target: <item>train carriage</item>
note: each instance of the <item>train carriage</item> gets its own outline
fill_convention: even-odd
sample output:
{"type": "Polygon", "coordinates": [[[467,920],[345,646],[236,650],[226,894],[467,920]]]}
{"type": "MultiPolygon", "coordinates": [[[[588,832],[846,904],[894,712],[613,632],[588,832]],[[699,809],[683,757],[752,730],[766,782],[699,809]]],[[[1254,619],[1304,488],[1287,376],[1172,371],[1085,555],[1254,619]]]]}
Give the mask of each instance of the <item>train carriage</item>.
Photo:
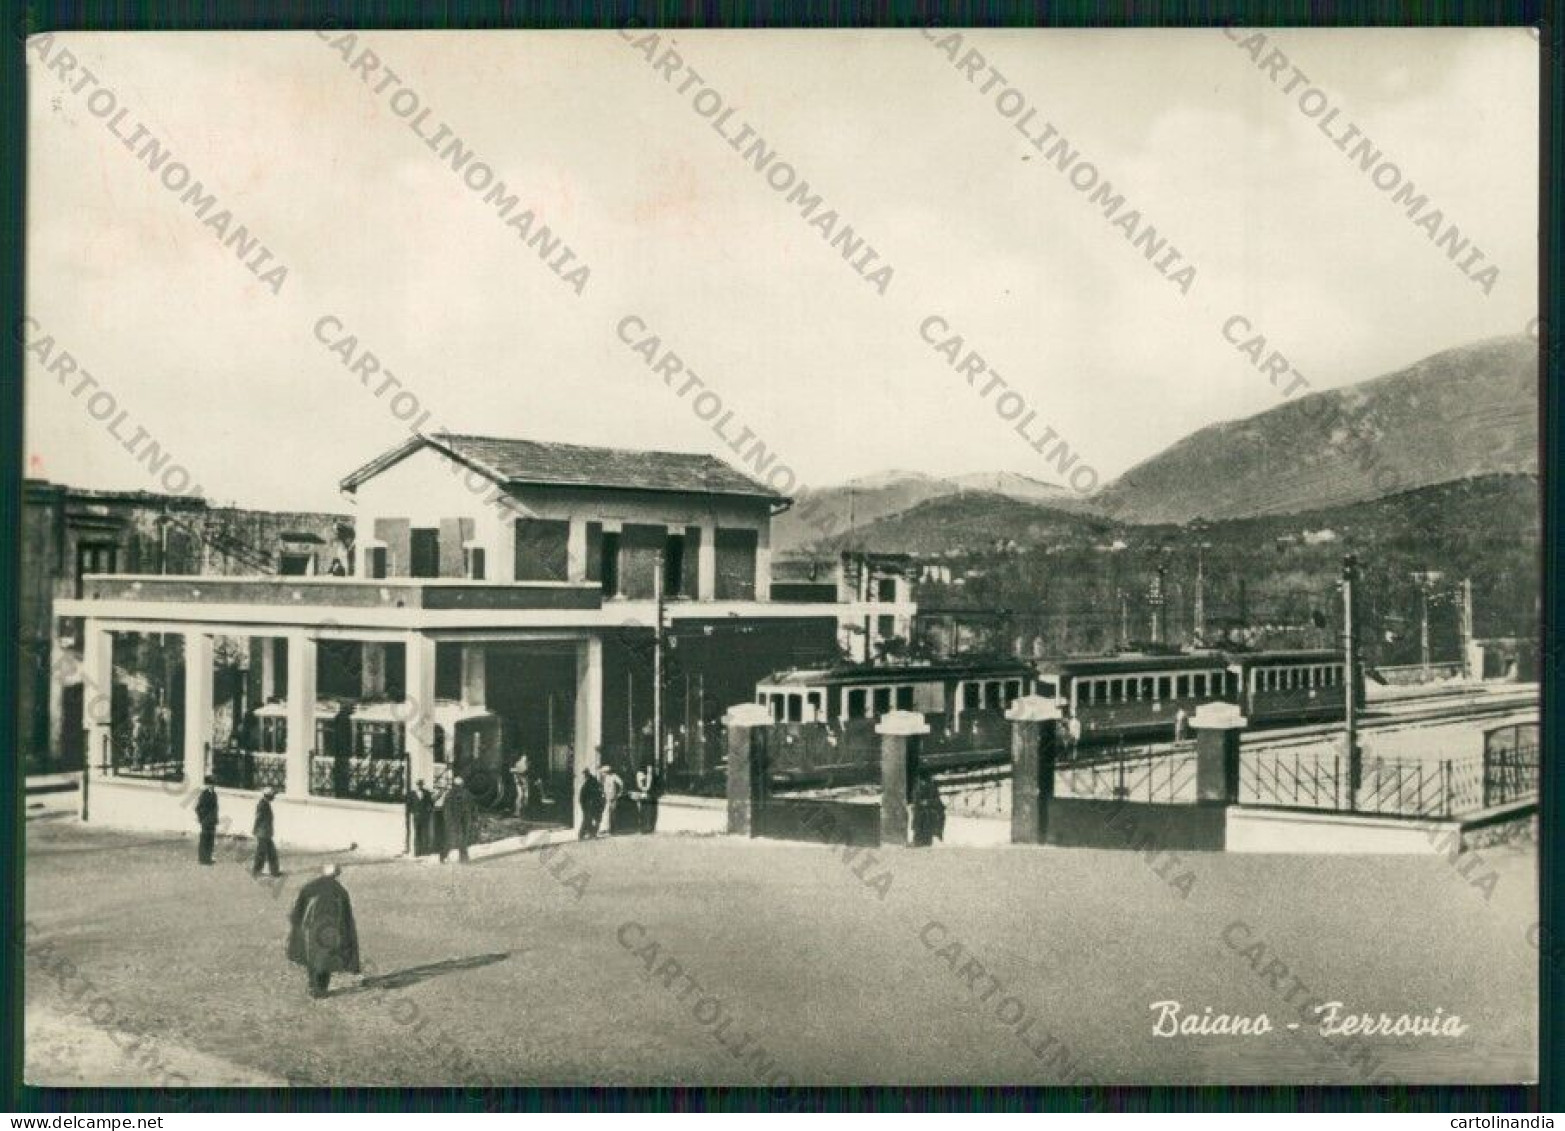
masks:
{"type": "Polygon", "coordinates": [[[1239,686],[1224,657],[1216,653],[1158,655],[1142,654],[1063,660],[1040,665],[1038,693],[1055,701],[1062,711],[1080,719],[1083,743],[1097,743],[1125,738],[1163,736],[1173,732],[1175,716],[1181,708],[1190,716],[1204,703],[1231,699],[1239,686]]]}
{"type": "MultiPolygon", "coordinates": [[[[1343,652],[1327,649],[1311,650],[1282,650],[1229,654],[1229,670],[1240,691],[1234,701],[1239,703],[1251,726],[1336,719],[1344,716],[1347,675],[1343,652]]],[[[1361,685],[1357,690],[1359,706],[1364,703],[1361,685]]]]}
{"type": "Polygon", "coordinates": [[[1032,693],[1035,681],[1032,667],[1021,660],[998,660],[883,666],[847,666],[831,669],[796,670],[777,673],[757,684],[756,701],[769,709],[777,722],[820,722],[840,724],[862,719],[875,719],[893,710],[915,710],[956,724],[966,714],[1003,711],[1018,698],[1032,693]]]}

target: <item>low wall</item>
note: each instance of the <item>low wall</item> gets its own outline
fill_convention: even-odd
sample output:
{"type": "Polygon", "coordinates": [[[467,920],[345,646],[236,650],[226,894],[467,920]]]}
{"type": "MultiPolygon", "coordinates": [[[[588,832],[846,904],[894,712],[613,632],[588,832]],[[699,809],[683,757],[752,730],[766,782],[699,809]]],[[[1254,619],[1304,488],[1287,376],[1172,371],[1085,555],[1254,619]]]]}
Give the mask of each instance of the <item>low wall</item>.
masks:
{"type": "Polygon", "coordinates": [[[758,808],[755,821],[755,836],[822,843],[876,846],[880,844],[880,808],[878,804],[864,804],[817,798],[783,799],[768,796],[758,808]]]}
{"type": "MultiPolygon", "coordinates": [[[[392,855],[405,851],[405,820],[402,806],[329,798],[293,799],[281,794],[272,801],[279,847],[346,850],[351,846],[365,853],[392,855]]],[[[180,783],[94,776],[89,786],[89,823],[111,827],[187,834],[194,837],[199,831],[193,809],[200,789],[180,783]]],[[[218,787],[220,831],[223,835],[249,835],[260,792],[218,787]]]]}
{"type": "Polygon", "coordinates": [[[1451,837],[1461,833],[1462,821],[1396,818],[1344,813],[1244,807],[1231,807],[1227,819],[1227,848],[1232,852],[1263,853],[1362,854],[1445,854],[1451,837]]]}
{"type": "Polygon", "coordinates": [[[678,794],[665,794],[659,800],[656,833],[707,835],[723,835],[727,829],[727,803],[725,799],[678,794]]]}
{"type": "Polygon", "coordinates": [[[1221,850],[1225,848],[1225,809],[1221,806],[1193,804],[1165,804],[1053,797],[1047,807],[1046,843],[1054,846],[1141,850],[1153,849],[1171,851],[1221,850]]]}
{"type": "Polygon", "coordinates": [[[947,814],[943,840],[936,843],[956,847],[995,847],[1011,844],[1011,827],[1010,820],[986,817],[954,816],[947,814]]]}

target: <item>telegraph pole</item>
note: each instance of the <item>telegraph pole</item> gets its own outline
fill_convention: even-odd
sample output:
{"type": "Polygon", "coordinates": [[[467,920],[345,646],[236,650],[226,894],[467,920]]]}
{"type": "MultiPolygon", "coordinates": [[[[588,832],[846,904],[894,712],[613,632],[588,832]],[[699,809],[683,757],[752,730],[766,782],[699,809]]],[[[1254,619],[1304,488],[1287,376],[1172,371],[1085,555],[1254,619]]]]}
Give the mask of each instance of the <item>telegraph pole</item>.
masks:
{"type": "Polygon", "coordinates": [[[654,779],[661,778],[663,757],[664,701],[663,687],[665,606],[664,601],[664,552],[660,550],[657,555],[654,579],[655,616],[653,662],[653,749],[651,761],[651,769],[654,779]]]}
{"type": "Polygon", "coordinates": [[[1474,634],[1472,583],[1470,578],[1464,578],[1461,587],[1461,610],[1460,625],[1462,669],[1467,680],[1473,678],[1470,662],[1474,634]]]}
{"type": "Polygon", "coordinates": [[[1345,687],[1345,727],[1349,772],[1349,808],[1356,809],[1362,770],[1362,759],[1358,741],[1357,694],[1359,682],[1359,660],[1354,587],[1358,577],[1358,558],[1351,553],[1344,557],[1341,581],[1344,613],[1345,687]]]}
{"type": "Polygon", "coordinates": [[[1429,599],[1432,586],[1440,581],[1444,575],[1440,572],[1423,570],[1414,572],[1411,576],[1418,585],[1420,594],[1420,651],[1422,680],[1427,683],[1431,677],[1431,654],[1429,630],[1429,599]]]}

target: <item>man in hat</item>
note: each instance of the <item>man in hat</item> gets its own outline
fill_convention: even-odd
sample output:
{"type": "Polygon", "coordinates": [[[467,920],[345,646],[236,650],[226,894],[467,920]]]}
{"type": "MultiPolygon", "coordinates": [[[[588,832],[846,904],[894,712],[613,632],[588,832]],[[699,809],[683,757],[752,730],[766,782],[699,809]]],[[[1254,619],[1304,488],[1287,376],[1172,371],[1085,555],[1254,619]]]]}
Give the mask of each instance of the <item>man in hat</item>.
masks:
{"type": "Polygon", "coordinates": [[[204,781],[204,787],[199,794],[195,809],[200,831],[198,846],[198,864],[212,866],[216,832],[219,821],[218,813],[219,805],[213,777],[207,776],[204,781]]]}
{"type": "Polygon", "coordinates": [[[409,829],[409,850],[414,857],[423,856],[434,850],[434,820],[435,800],[424,781],[420,779],[415,782],[414,787],[406,796],[406,810],[409,829]]]}
{"type": "Polygon", "coordinates": [[[271,803],[277,794],[273,788],[266,788],[256,806],[252,832],[256,842],[255,854],[251,870],[252,874],[258,876],[264,865],[272,877],[279,877],[281,873],[274,837],[274,816],[271,803]]]}
{"type": "Polygon", "coordinates": [[[310,996],[315,999],[327,996],[330,976],[335,972],[359,973],[361,969],[356,927],[349,896],[337,878],[341,870],[337,864],[326,864],[322,870],[322,875],[306,884],[299,892],[290,915],[290,932],[287,955],[290,962],[306,967],[310,996]]]}
{"type": "Polygon", "coordinates": [[[443,864],[449,853],[455,851],[459,854],[459,862],[466,863],[469,859],[468,851],[472,838],[474,815],[474,802],[461,776],[455,776],[445,797],[443,805],[444,821],[444,837],[441,845],[440,859],[443,864]]]}
{"type": "Polygon", "coordinates": [[[590,767],[582,769],[582,782],[579,788],[578,801],[581,812],[581,823],[578,833],[578,840],[596,838],[605,803],[602,785],[590,767]]]}

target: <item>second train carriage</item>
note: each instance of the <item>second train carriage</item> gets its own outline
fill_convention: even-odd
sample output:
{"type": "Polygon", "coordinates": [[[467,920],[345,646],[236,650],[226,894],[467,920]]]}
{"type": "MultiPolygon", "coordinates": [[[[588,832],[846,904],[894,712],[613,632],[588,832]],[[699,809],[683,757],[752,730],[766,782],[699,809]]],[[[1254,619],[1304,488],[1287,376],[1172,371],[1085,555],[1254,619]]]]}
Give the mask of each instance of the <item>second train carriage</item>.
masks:
{"type": "Polygon", "coordinates": [[[861,719],[875,719],[893,710],[912,710],[956,722],[965,714],[1003,710],[1017,699],[1033,692],[1035,678],[1031,665],[1019,660],[997,660],[877,666],[847,666],[830,669],[802,669],[777,673],[757,684],[756,701],[770,710],[776,722],[817,722],[839,724],[861,719]]]}

